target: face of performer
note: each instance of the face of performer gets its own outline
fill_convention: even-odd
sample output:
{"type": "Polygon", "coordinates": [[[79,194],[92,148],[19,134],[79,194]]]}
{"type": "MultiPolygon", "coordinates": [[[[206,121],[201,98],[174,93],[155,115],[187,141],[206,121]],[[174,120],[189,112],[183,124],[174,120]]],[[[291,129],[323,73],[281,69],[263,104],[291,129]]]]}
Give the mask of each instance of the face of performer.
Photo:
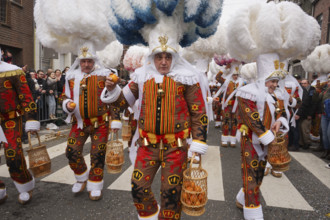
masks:
{"type": "Polygon", "coordinates": [[[269,80],[265,82],[265,86],[268,87],[268,91],[270,94],[274,93],[275,90],[278,85],[278,80],[276,79],[271,79],[273,80],[269,80]]]}
{"type": "Polygon", "coordinates": [[[81,59],[80,62],[81,71],[88,74],[91,73],[94,67],[94,63],[95,63],[93,59],[81,59]]]}
{"type": "Polygon", "coordinates": [[[154,63],[157,70],[157,71],[163,75],[169,73],[172,61],[172,55],[170,53],[162,52],[164,53],[159,53],[155,55],[154,59],[154,63]]]}
{"type": "Polygon", "coordinates": [[[238,74],[233,74],[232,77],[232,78],[235,82],[238,78],[238,74]]]}

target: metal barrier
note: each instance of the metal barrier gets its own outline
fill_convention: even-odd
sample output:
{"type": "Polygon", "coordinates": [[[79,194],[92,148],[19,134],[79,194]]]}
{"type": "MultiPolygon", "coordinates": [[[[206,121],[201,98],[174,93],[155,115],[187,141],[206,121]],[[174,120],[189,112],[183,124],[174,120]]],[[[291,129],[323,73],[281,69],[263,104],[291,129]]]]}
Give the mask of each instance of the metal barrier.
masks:
{"type": "Polygon", "coordinates": [[[43,122],[45,122],[53,120],[64,120],[66,116],[66,113],[63,111],[62,106],[58,99],[55,99],[55,118],[51,118],[49,112],[49,104],[47,99],[48,99],[46,94],[41,94],[39,99],[36,100],[37,106],[38,117],[38,121],[43,122]]]}

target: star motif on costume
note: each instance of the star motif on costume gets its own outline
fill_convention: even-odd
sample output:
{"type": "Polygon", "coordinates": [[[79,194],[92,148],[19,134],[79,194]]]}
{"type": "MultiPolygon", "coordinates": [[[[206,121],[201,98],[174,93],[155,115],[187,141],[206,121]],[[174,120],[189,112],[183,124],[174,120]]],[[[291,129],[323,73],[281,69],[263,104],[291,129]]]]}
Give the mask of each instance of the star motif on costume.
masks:
{"type": "Polygon", "coordinates": [[[192,111],[197,111],[199,109],[197,104],[193,104],[192,107],[192,111]]]}

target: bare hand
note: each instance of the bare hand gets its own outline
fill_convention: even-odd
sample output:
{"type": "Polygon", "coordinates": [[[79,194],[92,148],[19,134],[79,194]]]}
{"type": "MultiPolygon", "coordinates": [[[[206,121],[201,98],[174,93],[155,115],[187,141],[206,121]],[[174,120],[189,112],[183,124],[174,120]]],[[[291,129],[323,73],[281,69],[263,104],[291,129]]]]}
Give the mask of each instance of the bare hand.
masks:
{"type": "Polygon", "coordinates": [[[108,91],[112,91],[115,87],[116,85],[117,84],[113,82],[111,77],[107,77],[105,83],[105,85],[108,91]]]}
{"type": "Polygon", "coordinates": [[[281,126],[281,122],[280,121],[276,121],[272,126],[271,129],[272,131],[277,133],[279,130],[281,126]]]}
{"type": "Polygon", "coordinates": [[[299,120],[300,118],[300,116],[299,115],[295,115],[295,120],[299,120]]]}

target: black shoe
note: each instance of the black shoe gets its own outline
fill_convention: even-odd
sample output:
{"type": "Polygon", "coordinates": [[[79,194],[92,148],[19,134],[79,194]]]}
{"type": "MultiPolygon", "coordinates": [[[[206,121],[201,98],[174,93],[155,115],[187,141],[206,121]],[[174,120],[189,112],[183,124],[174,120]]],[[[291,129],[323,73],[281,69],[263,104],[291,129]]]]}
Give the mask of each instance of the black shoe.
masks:
{"type": "Polygon", "coordinates": [[[310,148],[310,146],[308,145],[303,145],[302,148],[306,150],[310,148]]]}
{"type": "Polygon", "coordinates": [[[299,148],[297,148],[293,146],[292,146],[287,149],[290,151],[299,151],[299,148]]]}
{"type": "Polygon", "coordinates": [[[323,159],[328,157],[330,154],[330,150],[325,150],[321,156],[319,157],[323,159]]]}
{"type": "Polygon", "coordinates": [[[324,151],[324,148],[322,146],[318,146],[318,147],[312,150],[315,152],[319,152],[324,151]]]}

